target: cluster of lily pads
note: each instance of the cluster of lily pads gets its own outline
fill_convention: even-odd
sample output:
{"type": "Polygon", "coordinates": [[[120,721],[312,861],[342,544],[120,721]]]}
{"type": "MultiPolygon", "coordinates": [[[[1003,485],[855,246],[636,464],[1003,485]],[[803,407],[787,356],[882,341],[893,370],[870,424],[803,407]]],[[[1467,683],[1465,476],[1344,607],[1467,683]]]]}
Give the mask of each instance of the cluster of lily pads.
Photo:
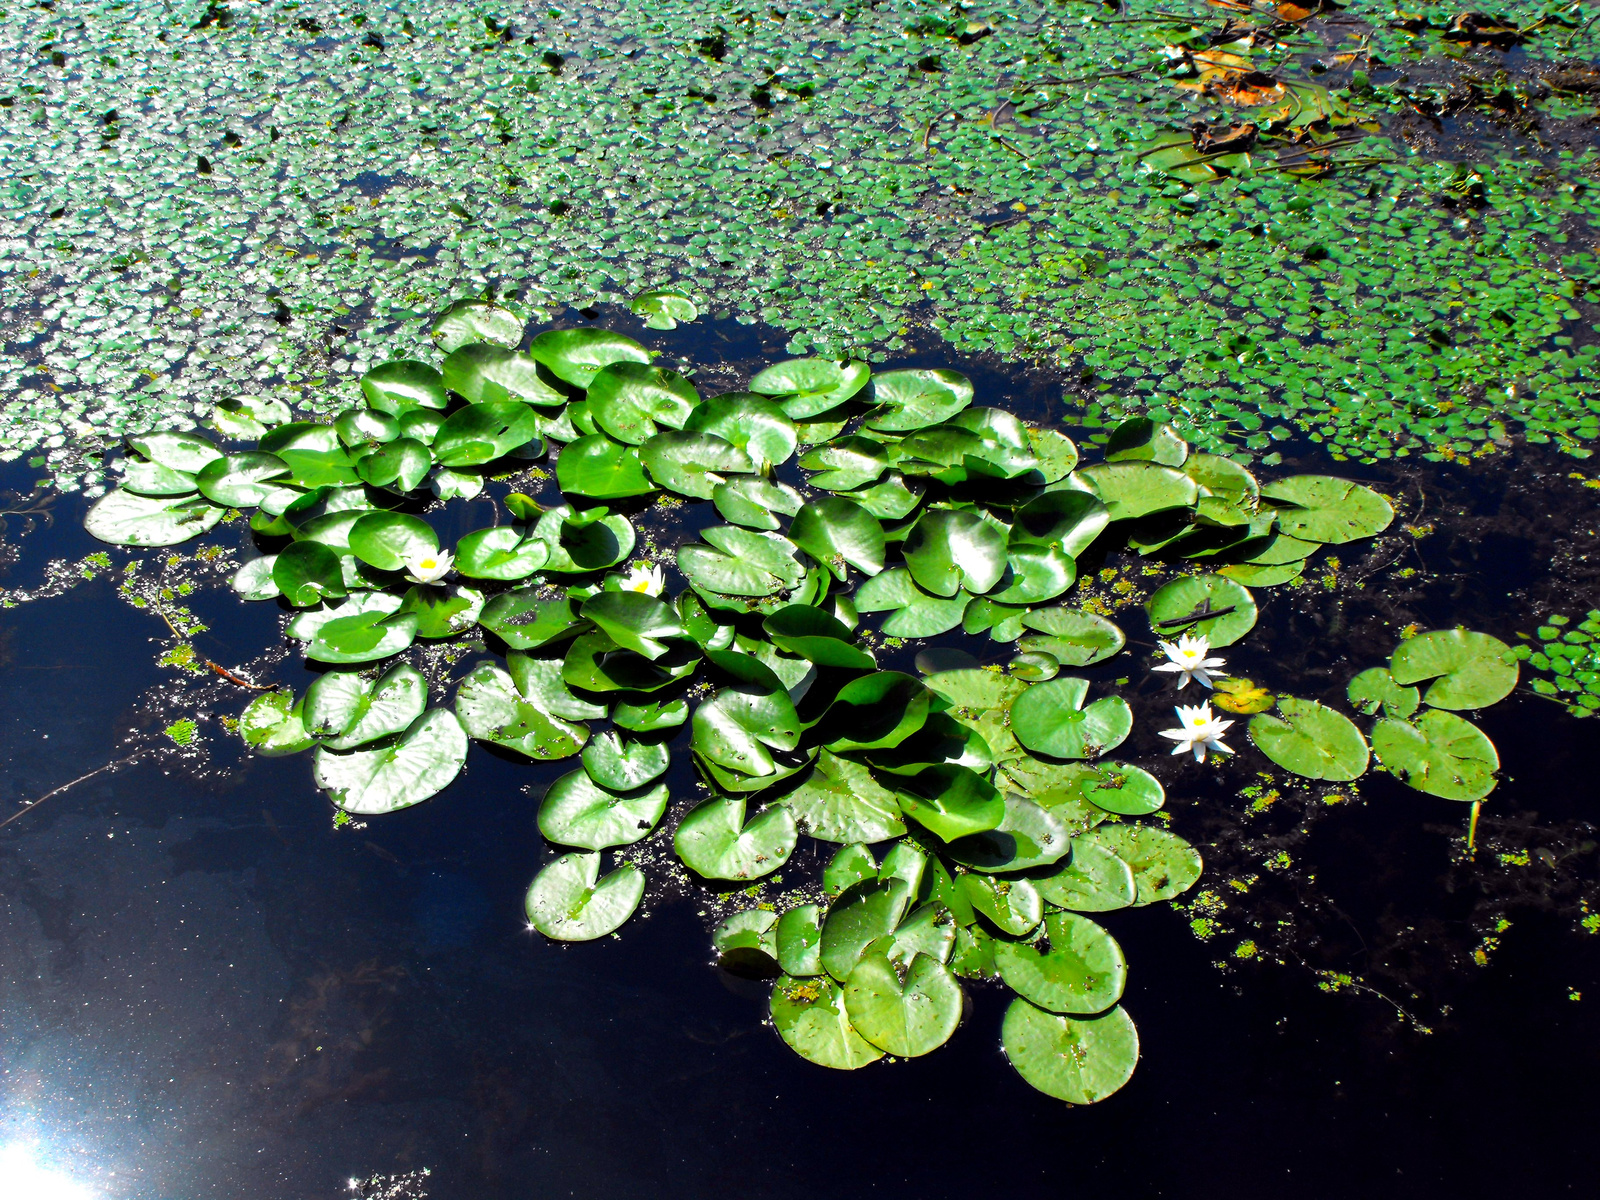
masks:
{"type": "Polygon", "coordinates": [[[1600,710],[1600,610],[1591,610],[1578,622],[1562,614],[1552,614],[1535,630],[1536,646],[1530,640],[1514,647],[1516,658],[1544,676],[1531,679],[1529,685],[1536,693],[1561,700],[1573,716],[1587,717],[1600,710]]]}
{"type": "MultiPolygon", "coordinates": [[[[1017,993],[1002,1030],[1007,1056],[1034,1087],[1076,1104],[1102,1099],[1131,1076],[1138,1038],[1119,1002],[1127,968],[1114,937],[1086,914],[1173,898],[1199,877],[1199,853],[1149,817],[1164,806],[1163,785],[1146,770],[1110,758],[1135,725],[1127,700],[1063,669],[1092,667],[1121,653],[1127,637],[1105,612],[1068,604],[1081,564],[1128,550],[1172,565],[1174,576],[1147,599],[1148,619],[1183,681],[1210,684],[1208,651],[1245,637],[1258,617],[1251,588],[1295,580],[1315,550],[1380,533],[1394,514],[1380,494],[1350,481],[1302,474],[1262,484],[1235,460],[1193,451],[1169,426],[1141,417],[1113,429],[1102,461],[1083,465],[1069,436],[975,404],[971,381],[949,369],[872,370],[862,361],[788,360],[757,372],[746,391],[706,397],[630,339],[600,328],[549,330],[524,343],[523,323],[502,307],[466,301],[433,325],[443,363],[385,362],[360,377],[363,402],[325,423],[297,420],[275,403],[245,396],[217,407],[213,427],[246,447],[227,449],[198,431],[131,437],[121,487],[92,506],[85,524],[101,540],[132,546],[173,545],[245,509],[262,554],[238,569],[237,593],[292,610],[286,631],[323,670],[300,697],[281,689],[255,698],[239,723],[245,740],[263,754],[314,750],[314,778],[343,812],[377,816],[426,801],[458,776],[473,738],[538,761],[578,756],[581,766],[551,783],[537,813],[541,833],[565,852],[539,871],[525,898],[529,922],[552,939],[587,940],[612,934],[641,904],[646,874],[623,854],[656,831],[671,807],[669,742],[682,737],[708,794],[679,814],[671,842],[684,867],[715,886],[754,883],[789,863],[803,836],[837,845],[813,901],[735,914],[714,935],[727,962],[773,974],[772,1020],[787,1043],[809,1060],[840,1069],[930,1052],[951,1036],[963,1011],[959,978],[1000,978],[1017,993]],[[687,586],[669,598],[662,567],[637,560],[634,521],[653,497],[708,503],[720,519],[673,555],[687,586]],[[550,453],[563,498],[549,506],[517,491],[497,497],[506,517],[442,549],[428,515],[500,478],[526,476],[550,453]],[[427,676],[401,655],[416,642],[479,638],[497,653],[467,670],[450,706],[431,706],[427,676]],[[917,656],[917,674],[879,667],[881,649],[957,630],[986,637],[1004,667],[937,645],[917,656]],[[884,613],[877,635],[860,630],[861,613],[884,613]]],[[[1303,774],[1348,770],[1344,736],[1312,702],[1285,700],[1252,722],[1252,737],[1274,761],[1303,774]]],[[[1184,711],[1175,751],[1218,749],[1217,721],[1206,704],[1184,711]]],[[[1454,658],[1436,656],[1402,679],[1455,675],[1454,658]]],[[[1230,680],[1236,708],[1256,694],[1230,680]]]]}

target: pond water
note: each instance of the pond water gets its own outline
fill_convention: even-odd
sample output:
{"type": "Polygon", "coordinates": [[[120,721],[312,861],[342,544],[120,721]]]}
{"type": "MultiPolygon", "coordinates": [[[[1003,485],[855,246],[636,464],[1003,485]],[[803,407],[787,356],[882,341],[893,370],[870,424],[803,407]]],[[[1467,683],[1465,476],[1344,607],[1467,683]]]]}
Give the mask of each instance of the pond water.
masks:
{"type": "MultiPolygon", "coordinates": [[[[533,822],[538,795],[571,764],[526,765],[474,748],[466,773],[432,802],[337,830],[305,759],[251,756],[213,718],[241,710],[251,694],[219,677],[186,678],[158,661],[173,639],[105,574],[4,612],[0,727],[6,799],[19,805],[147,744],[168,748],[79,783],[0,831],[0,1141],[101,1197],[660,1196],[955,1195],[1023,1189],[1036,1194],[1463,1195],[1577,1193],[1596,1167],[1594,1074],[1600,1063],[1600,946],[1575,918],[1594,866],[1589,726],[1525,691],[1482,714],[1507,780],[1486,805],[1474,859],[1464,856],[1466,809],[1370,774],[1345,804],[1292,795],[1252,816],[1249,765],[1201,769],[1141,732],[1136,757],[1166,780],[1174,826],[1207,856],[1206,888],[1267,874],[1271,884],[1211,913],[1228,933],[1197,938],[1190,913],[1162,904],[1102,914],[1132,964],[1124,1005],[1139,1021],[1143,1057],[1131,1083],[1099,1105],[1074,1109],[1029,1088],[999,1053],[1005,989],[973,983],[962,1030],[927,1058],[838,1073],[802,1062],[765,1022],[768,986],[714,966],[704,891],[661,890],[617,937],[564,947],[529,930],[521,898],[547,851],[533,822]],[[199,716],[200,739],[181,750],[159,732],[181,715],[199,716]]],[[[1581,485],[1525,457],[1515,467],[1363,469],[1386,493],[1427,498],[1428,537],[1406,537],[1406,562],[1378,563],[1325,588],[1271,593],[1255,638],[1230,650],[1231,669],[1319,695],[1387,652],[1399,623],[1466,624],[1510,638],[1565,599],[1581,611],[1589,509],[1581,485]]],[[[218,663],[260,662],[299,691],[309,677],[297,658],[260,657],[281,643],[279,606],[240,603],[222,577],[184,598],[209,629],[194,645],[218,663]]],[[[703,391],[740,385],[783,335],[717,321],[657,334],[609,312],[598,320],[702,365],[703,391]]],[[[51,560],[79,561],[100,547],[81,530],[86,500],[63,495],[44,520],[11,516],[8,595],[41,589],[51,560]]],[[[973,377],[981,400],[1072,427],[1055,378],[927,349],[901,361],[955,365],[973,377]]],[[[693,788],[687,753],[674,753],[673,795],[693,788]]],[[[250,535],[233,523],[206,540],[243,548],[250,535]]],[[[804,850],[788,870],[808,877],[822,862],[804,850]]],[[[32,477],[13,465],[5,484],[26,494],[32,477]]],[[[699,503],[682,515],[688,529],[713,521],[699,503]]]]}

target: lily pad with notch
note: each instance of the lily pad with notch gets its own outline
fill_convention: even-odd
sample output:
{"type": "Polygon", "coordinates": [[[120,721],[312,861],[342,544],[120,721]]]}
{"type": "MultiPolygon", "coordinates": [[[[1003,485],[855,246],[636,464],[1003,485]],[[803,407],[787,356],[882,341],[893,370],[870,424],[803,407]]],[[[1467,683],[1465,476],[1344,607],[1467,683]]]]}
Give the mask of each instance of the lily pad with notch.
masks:
{"type": "Polygon", "coordinates": [[[706,879],[749,880],[760,878],[783,866],[797,845],[797,830],[792,812],[779,804],[766,808],[745,822],[746,799],[737,796],[709,799],[686,814],[674,835],[674,848],[685,865],[706,879]]]}
{"type": "Polygon", "coordinates": [[[642,899],[646,881],[642,870],[627,862],[602,879],[599,875],[601,855],[597,852],[575,852],[561,856],[545,866],[534,879],[525,897],[525,910],[530,923],[549,938],[564,941],[589,941],[612,934],[633,915],[642,899]]]}
{"type": "Polygon", "coordinates": [[[1078,677],[1065,677],[1033,685],[1012,703],[1011,726],[1019,743],[1032,752],[1062,759],[1095,758],[1121,744],[1132,729],[1132,714],[1127,702],[1119,696],[1107,696],[1085,705],[1090,682],[1078,677]]]}
{"type": "Polygon", "coordinates": [[[585,769],[564,774],[550,785],[540,805],[537,822],[541,833],[547,840],[562,845],[594,851],[634,844],[650,834],[665,813],[670,793],[666,784],[624,791],[601,785],[585,769]]]}
{"type": "Polygon", "coordinates": [[[319,746],[314,757],[314,777],[318,786],[328,792],[335,807],[359,815],[380,815],[422,803],[447,787],[461,771],[467,752],[467,736],[453,713],[435,708],[418,717],[397,739],[370,748],[339,752],[319,746]]]}

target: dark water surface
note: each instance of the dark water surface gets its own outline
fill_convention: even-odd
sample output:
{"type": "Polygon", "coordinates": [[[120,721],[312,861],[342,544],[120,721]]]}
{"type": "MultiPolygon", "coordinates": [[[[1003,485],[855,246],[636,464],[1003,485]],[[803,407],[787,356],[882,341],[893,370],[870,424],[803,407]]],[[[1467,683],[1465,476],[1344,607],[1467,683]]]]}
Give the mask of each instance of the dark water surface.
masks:
{"type": "MultiPolygon", "coordinates": [[[[88,780],[0,831],[0,1136],[104,1197],[292,1200],[350,1195],[347,1179],[429,1169],[425,1192],[436,1199],[956,1196],[1590,1196],[1600,1157],[1600,940],[1574,932],[1574,914],[1550,908],[1521,915],[1487,964],[1439,989],[1449,1011],[1424,1036],[1373,996],[1322,994],[1304,971],[1268,968],[1227,973],[1168,905],[1103,914],[1131,963],[1126,1006],[1139,1024],[1144,1056],[1131,1084],[1100,1106],[1075,1110],[1035,1092],[1008,1067],[998,1046],[1005,991],[969,984],[972,1012],[951,1044],[926,1058],[838,1074],[804,1063],[764,1024],[766,987],[718,972],[693,898],[664,899],[609,940],[563,948],[527,931],[521,897],[543,854],[533,818],[541,789],[572,764],[517,765],[474,748],[463,776],[433,802],[336,832],[304,756],[274,760],[245,755],[211,723],[206,762],[163,758],[88,780]]],[[[143,699],[162,682],[160,621],[121,602],[106,578],[0,614],[0,815],[120,755],[123,735],[157,721],[143,699]]],[[[1355,943],[1426,918],[1459,939],[1449,852],[1467,811],[1376,775],[1363,782],[1363,802],[1322,818],[1304,847],[1316,885],[1337,899],[1355,943]]],[[[1552,828],[1586,820],[1595,807],[1592,727],[1522,693],[1482,716],[1508,775],[1485,812],[1528,813],[1552,828]]],[[[1543,569],[1464,527],[1458,543],[1485,547],[1481,565],[1417,600],[1433,624],[1471,618],[1543,569]]],[[[197,644],[217,661],[242,662],[278,640],[278,609],[217,590],[189,598],[213,630],[197,644]]],[[[1231,667],[1245,673],[1315,657],[1306,609],[1275,600],[1231,667]]],[[[65,498],[51,526],[20,537],[8,587],[32,587],[49,558],[75,559],[97,548],[81,531],[82,500],[65,498]]],[[[1164,771],[1177,828],[1205,846],[1239,800],[1189,772],[1164,771]]],[[[1059,384],[956,363],[976,377],[981,401],[1059,419],[1059,384]]],[[[718,324],[662,344],[733,363],[782,352],[765,331],[718,324]]],[[[1347,639],[1368,633],[1326,634],[1339,688],[1350,673],[1347,639]]],[[[1439,482],[1442,494],[1468,497],[1500,486],[1439,482]]],[[[701,378],[704,393],[734,386],[733,367],[701,378]]],[[[681,797],[693,778],[681,753],[670,777],[681,797]]],[[[308,677],[292,658],[278,676],[302,690],[308,677]]],[[[1140,750],[1158,742],[1141,714],[1140,750]]],[[[249,695],[224,693],[236,713],[249,695]]]]}

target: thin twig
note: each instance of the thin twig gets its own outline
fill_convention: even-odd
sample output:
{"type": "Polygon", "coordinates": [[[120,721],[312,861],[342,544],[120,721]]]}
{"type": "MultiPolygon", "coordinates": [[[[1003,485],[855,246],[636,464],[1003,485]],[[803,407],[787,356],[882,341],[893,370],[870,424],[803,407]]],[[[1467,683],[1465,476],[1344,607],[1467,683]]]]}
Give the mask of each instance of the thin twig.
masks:
{"type": "Polygon", "coordinates": [[[77,785],[103,773],[127,765],[144,753],[142,748],[121,759],[112,761],[69,782],[60,786],[29,804],[0,823],[1,829],[35,809],[49,799],[77,785]]]}
{"type": "Polygon", "coordinates": [[[206,666],[225,679],[239,686],[254,690],[267,691],[277,691],[282,685],[278,684],[258,685],[250,682],[235,674],[213,661],[206,658],[204,661],[206,666]]]}
{"type": "Polygon", "coordinates": [[[1016,154],[1025,161],[1031,161],[1028,155],[1005,138],[994,135],[993,140],[997,141],[1004,147],[1016,154]]]}

